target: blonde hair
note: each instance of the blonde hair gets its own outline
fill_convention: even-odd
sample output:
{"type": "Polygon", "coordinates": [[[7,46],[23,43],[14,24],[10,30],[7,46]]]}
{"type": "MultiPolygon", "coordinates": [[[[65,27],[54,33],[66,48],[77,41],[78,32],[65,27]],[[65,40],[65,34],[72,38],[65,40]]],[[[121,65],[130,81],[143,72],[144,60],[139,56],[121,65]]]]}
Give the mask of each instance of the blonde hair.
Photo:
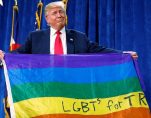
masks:
{"type": "Polygon", "coordinates": [[[45,16],[46,16],[49,10],[55,7],[61,7],[66,14],[65,6],[63,2],[62,1],[58,1],[56,2],[52,2],[46,5],[45,8],[45,16]]]}

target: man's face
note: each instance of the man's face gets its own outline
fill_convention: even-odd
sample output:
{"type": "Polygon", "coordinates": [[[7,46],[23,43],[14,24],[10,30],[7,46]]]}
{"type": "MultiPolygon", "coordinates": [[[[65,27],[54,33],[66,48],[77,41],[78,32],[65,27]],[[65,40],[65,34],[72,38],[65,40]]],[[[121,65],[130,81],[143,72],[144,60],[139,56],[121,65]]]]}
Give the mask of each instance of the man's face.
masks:
{"type": "Polygon", "coordinates": [[[53,28],[57,30],[60,30],[65,26],[66,22],[66,16],[65,12],[61,7],[57,6],[55,7],[54,7],[49,10],[48,11],[46,16],[46,20],[49,25],[53,28]]]}

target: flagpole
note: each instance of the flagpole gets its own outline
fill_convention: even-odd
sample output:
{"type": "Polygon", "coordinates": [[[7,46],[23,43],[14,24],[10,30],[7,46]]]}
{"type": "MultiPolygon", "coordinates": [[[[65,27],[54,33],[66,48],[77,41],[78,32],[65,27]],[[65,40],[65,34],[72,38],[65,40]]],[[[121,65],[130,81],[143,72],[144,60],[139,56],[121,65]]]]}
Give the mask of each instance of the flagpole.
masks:
{"type": "Polygon", "coordinates": [[[6,83],[6,86],[8,94],[8,101],[10,105],[10,114],[11,118],[16,118],[15,108],[14,107],[12,95],[10,83],[9,79],[10,81],[8,74],[8,70],[6,65],[5,60],[2,60],[4,70],[4,74],[6,83]]]}
{"type": "Polygon", "coordinates": [[[39,0],[39,2],[37,6],[37,10],[35,14],[36,15],[36,19],[38,30],[41,28],[41,24],[42,12],[43,4],[41,0],[39,0]]]}
{"type": "Polygon", "coordinates": [[[0,0],[0,5],[3,6],[3,2],[4,1],[0,0]]]}
{"type": "Polygon", "coordinates": [[[13,12],[12,21],[12,29],[11,34],[10,47],[10,51],[11,51],[16,49],[20,46],[17,44],[15,44],[14,35],[15,28],[14,30],[15,26],[14,28],[15,24],[16,17],[15,19],[16,15],[16,12],[18,15],[18,7],[17,0],[14,0],[13,12]]]}
{"type": "MultiPolygon", "coordinates": [[[[67,6],[68,0],[63,0],[61,1],[65,4],[64,5],[65,10],[67,10],[67,6]]],[[[66,14],[66,25],[68,22],[68,18],[66,14]]]]}
{"type": "Polygon", "coordinates": [[[16,7],[17,5],[17,0],[14,0],[16,7]]]}
{"type": "MultiPolygon", "coordinates": [[[[13,7],[13,11],[12,22],[12,28],[11,35],[11,39],[14,38],[14,23],[15,11],[17,10],[18,12],[17,0],[14,0],[15,3],[13,7]]],[[[15,43],[14,40],[11,40],[10,45],[10,51],[12,51],[13,50],[11,45],[15,43]]]]}
{"type": "Polygon", "coordinates": [[[11,33],[14,38],[14,20],[15,10],[19,11],[18,10],[17,0],[14,0],[15,3],[13,7],[13,11],[12,24],[12,32],[11,33]]]}
{"type": "Polygon", "coordinates": [[[65,6],[65,11],[67,8],[67,6],[68,0],[62,0],[62,2],[63,2],[65,6]]]}

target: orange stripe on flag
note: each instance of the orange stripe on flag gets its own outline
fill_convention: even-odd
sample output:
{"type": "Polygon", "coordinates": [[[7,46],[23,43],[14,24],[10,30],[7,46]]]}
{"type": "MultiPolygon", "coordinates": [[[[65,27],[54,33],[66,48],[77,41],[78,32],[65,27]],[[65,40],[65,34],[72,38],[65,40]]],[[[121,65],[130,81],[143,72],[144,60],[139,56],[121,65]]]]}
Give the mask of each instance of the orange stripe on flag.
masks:
{"type": "Polygon", "coordinates": [[[130,108],[126,110],[124,110],[110,114],[102,115],[85,115],[69,114],[55,114],[45,115],[34,117],[35,118],[151,118],[151,114],[148,108],[130,108]]]}

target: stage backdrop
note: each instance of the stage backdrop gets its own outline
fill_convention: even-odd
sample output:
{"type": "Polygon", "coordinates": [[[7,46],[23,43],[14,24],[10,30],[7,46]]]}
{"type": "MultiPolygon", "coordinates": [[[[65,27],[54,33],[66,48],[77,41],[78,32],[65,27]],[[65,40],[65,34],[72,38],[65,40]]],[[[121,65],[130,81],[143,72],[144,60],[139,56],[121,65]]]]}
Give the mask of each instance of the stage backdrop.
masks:
{"type": "MultiPolygon", "coordinates": [[[[81,31],[87,34],[90,40],[98,42],[101,45],[122,50],[133,50],[137,52],[139,56],[138,60],[140,68],[145,85],[144,91],[147,93],[146,96],[149,101],[151,105],[151,76],[151,51],[149,46],[151,45],[151,0],[68,0],[67,11],[68,19],[68,23],[67,27],[81,31]]],[[[17,30],[18,36],[17,34],[19,40],[18,43],[22,44],[24,43],[29,32],[35,30],[35,13],[39,0],[18,0],[18,5],[19,9],[18,20],[19,26],[17,30]]],[[[11,34],[12,16],[12,12],[14,1],[12,0],[3,0],[3,6],[0,6],[0,49],[1,49],[7,52],[9,51],[9,47],[11,34]]],[[[43,15],[42,17],[42,28],[46,28],[47,26],[43,15]]],[[[52,0],[42,0],[44,6],[52,0]]]]}

